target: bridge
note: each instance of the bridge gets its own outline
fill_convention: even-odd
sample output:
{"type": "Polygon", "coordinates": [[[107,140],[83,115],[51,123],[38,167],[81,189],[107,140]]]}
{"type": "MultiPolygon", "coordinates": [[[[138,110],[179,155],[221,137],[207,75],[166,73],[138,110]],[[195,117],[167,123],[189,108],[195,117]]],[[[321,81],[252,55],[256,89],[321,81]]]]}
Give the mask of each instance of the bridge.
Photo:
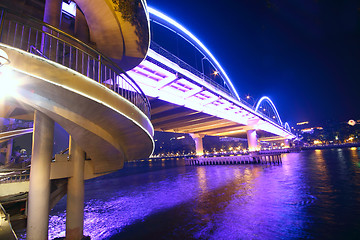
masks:
{"type": "Polygon", "coordinates": [[[72,12],[64,12],[62,0],[47,0],[44,5],[44,12],[39,12],[37,4],[21,7],[17,1],[1,3],[0,40],[0,117],[33,121],[33,128],[11,130],[1,133],[0,137],[5,141],[21,134],[33,133],[33,142],[29,189],[27,239],[47,239],[48,223],[48,210],[67,192],[67,210],[66,239],[81,239],[83,234],[84,180],[103,175],[121,169],[125,161],[149,157],[154,147],[153,135],[155,130],[172,132],[188,133],[194,138],[198,155],[202,155],[202,137],[206,135],[215,136],[248,137],[250,151],[259,150],[259,141],[287,140],[295,137],[291,132],[288,124],[282,122],[274,104],[268,97],[262,97],[254,108],[241,99],[229,78],[217,60],[196,37],[172,19],[149,7],[143,0],[130,16],[118,2],[77,0],[72,12]],[[224,82],[225,87],[216,83],[155,43],[149,41],[150,37],[148,11],[152,21],[175,32],[188,41],[217,69],[224,82]],[[70,135],[68,155],[57,155],[52,162],[53,136],[55,121],[70,135]]]}
{"type": "Polygon", "coordinates": [[[221,85],[177,57],[152,41],[146,59],[128,73],[139,85],[150,100],[151,107],[151,121],[156,131],[162,131],[182,133],[188,133],[195,139],[198,156],[203,154],[201,139],[204,135],[213,136],[222,136],[244,138],[248,138],[249,147],[250,151],[260,150],[259,141],[269,141],[284,140],[287,145],[287,140],[295,138],[287,122],[283,123],[277,110],[271,99],[265,96],[259,99],[256,106],[251,106],[245,101],[240,98],[233,84],[220,64],[207,48],[189,31],[174,20],[162,13],[148,6],[151,21],[162,26],[183,38],[199,51],[203,58],[207,59],[222,79],[226,86],[221,85]]]}

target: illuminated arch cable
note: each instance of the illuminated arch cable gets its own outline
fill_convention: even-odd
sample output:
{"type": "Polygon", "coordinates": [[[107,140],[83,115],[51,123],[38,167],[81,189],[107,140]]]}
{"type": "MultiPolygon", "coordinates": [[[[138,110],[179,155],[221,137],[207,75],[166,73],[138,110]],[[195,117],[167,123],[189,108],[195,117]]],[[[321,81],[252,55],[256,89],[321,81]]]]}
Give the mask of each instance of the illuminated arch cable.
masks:
{"type": "Polygon", "coordinates": [[[255,109],[255,110],[257,113],[260,106],[260,104],[264,101],[268,102],[270,105],[275,114],[277,119],[278,119],[280,126],[282,126],[283,125],[280,117],[276,108],[274,104],[269,97],[265,96],[263,96],[257,103],[255,109]]]}
{"type": "Polygon", "coordinates": [[[284,124],[284,128],[290,132],[291,132],[291,129],[288,123],[289,122],[285,122],[284,124]]]}
{"type": "Polygon", "coordinates": [[[148,10],[150,14],[150,20],[172,31],[181,37],[188,42],[193,46],[207,58],[214,68],[218,70],[228,86],[231,92],[237,99],[237,100],[241,101],[239,96],[232,83],[224,70],[219,63],[207,48],[203,44],[200,40],[196,38],[193,34],[184,27],[177,22],[171,18],[160,12],[148,6],[148,10]]]}

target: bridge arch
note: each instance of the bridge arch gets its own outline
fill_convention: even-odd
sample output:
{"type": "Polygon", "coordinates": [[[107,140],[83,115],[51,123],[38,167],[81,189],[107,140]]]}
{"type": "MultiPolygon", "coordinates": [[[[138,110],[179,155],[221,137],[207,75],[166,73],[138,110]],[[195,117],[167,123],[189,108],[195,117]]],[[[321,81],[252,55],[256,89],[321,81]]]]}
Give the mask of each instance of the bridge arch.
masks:
{"type": "Polygon", "coordinates": [[[173,19],[169,17],[155,9],[148,6],[147,9],[150,15],[150,20],[166,28],[181,37],[188,42],[199,51],[202,55],[206,57],[206,58],[214,68],[218,70],[220,75],[223,79],[231,92],[237,100],[241,101],[239,96],[234,86],[226,73],[220,64],[212,54],[198,38],[196,38],[193,34],[180,24],[173,19]]]}
{"type": "Polygon", "coordinates": [[[290,132],[291,132],[291,129],[288,123],[289,122],[285,122],[284,124],[284,128],[290,132]]]}
{"type": "Polygon", "coordinates": [[[265,96],[261,97],[263,98],[260,98],[256,105],[255,110],[256,112],[260,112],[259,111],[260,106],[264,101],[268,103],[275,115],[275,117],[277,121],[280,126],[283,126],[281,119],[276,108],[274,104],[269,97],[265,96]]]}

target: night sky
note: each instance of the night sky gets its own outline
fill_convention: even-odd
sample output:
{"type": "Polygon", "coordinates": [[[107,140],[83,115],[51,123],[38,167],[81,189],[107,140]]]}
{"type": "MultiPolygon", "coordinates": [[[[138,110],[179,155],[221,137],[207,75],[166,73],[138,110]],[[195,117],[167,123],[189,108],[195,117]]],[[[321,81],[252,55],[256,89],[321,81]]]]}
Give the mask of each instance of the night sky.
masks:
{"type": "Polygon", "coordinates": [[[351,119],[360,119],[360,1],[350,0],[247,0],[229,1],[183,0],[172,1],[164,0],[147,0],[148,5],[168,15],[180,23],[201,40],[218,60],[227,73],[234,84],[239,94],[243,99],[249,93],[255,100],[265,95],[270,97],[275,104],[283,121],[288,121],[292,126],[301,121],[307,121],[321,125],[327,120],[338,121],[347,121],[351,119]]]}

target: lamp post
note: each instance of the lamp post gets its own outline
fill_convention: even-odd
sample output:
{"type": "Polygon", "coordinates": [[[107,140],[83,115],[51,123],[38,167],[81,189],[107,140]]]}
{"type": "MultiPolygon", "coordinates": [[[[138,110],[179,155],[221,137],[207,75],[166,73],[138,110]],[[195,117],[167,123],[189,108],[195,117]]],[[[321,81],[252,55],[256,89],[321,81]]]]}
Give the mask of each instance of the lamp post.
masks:
{"type": "Polygon", "coordinates": [[[247,103],[253,107],[253,109],[256,102],[254,98],[248,94],[247,96],[246,94],[246,99],[247,103]],[[251,101],[253,101],[252,105],[251,102],[251,101]]]}
{"type": "Polygon", "coordinates": [[[204,69],[204,62],[203,61],[208,59],[204,56],[201,60],[202,70],[202,74],[203,80],[205,78],[204,69]]]}

